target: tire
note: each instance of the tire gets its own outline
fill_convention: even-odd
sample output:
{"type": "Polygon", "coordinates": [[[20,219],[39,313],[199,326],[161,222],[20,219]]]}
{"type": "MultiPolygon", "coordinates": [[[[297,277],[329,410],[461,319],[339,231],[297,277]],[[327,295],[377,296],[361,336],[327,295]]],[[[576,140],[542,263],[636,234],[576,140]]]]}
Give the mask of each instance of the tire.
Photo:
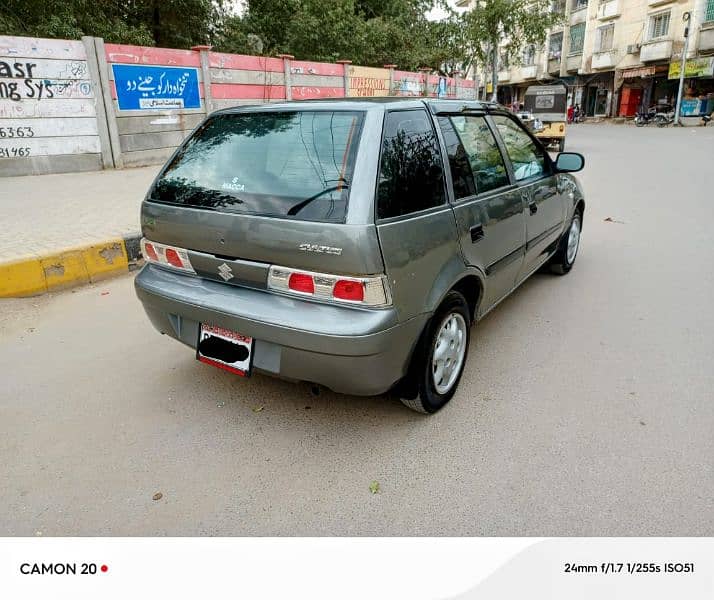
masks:
{"type": "Polygon", "coordinates": [[[667,119],[661,116],[657,116],[655,120],[658,127],[665,127],[667,124],[667,119]]]}
{"type": "Polygon", "coordinates": [[[642,127],[645,126],[646,123],[644,119],[637,116],[634,121],[636,126],[638,127],[642,127]]]}
{"type": "Polygon", "coordinates": [[[566,275],[572,268],[576,259],[580,243],[580,236],[582,228],[582,213],[576,212],[573,217],[567,231],[561,239],[557,249],[551,260],[550,265],[551,271],[560,275],[566,275]],[[573,249],[571,235],[575,235],[575,244],[573,249]]]}
{"type": "Polygon", "coordinates": [[[561,138],[558,144],[558,150],[559,152],[563,152],[565,148],[565,139],[563,138],[561,138]]]}
{"type": "Polygon", "coordinates": [[[425,414],[432,414],[444,407],[453,396],[461,378],[468,353],[470,337],[470,312],[465,298],[460,292],[450,291],[430,320],[415,351],[407,378],[408,380],[402,389],[411,389],[417,392],[414,397],[405,397],[400,393],[400,401],[410,409],[425,414]],[[444,348],[441,359],[435,359],[435,354],[439,348],[444,348]],[[437,382],[435,373],[439,373],[437,363],[441,363],[441,377],[437,382]],[[452,368],[448,369],[448,361],[451,361],[452,368]]]}

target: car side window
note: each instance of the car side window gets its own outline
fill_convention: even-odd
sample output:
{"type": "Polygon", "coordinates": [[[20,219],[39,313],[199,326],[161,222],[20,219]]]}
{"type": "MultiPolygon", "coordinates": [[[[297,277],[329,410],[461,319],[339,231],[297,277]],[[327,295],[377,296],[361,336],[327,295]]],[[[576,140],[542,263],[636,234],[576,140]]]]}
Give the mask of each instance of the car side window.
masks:
{"type": "Polygon", "coordinates": [[[487,192],[508,185],[509,181],[504,161],[493,134],[483,116],[463,116],[439,117],[439,123],[445,138],[454,187],[455,200],[475,194],[487,192]]]}
{"type": "Polygon", "coordinates": [[[379,219],[404,215],[444,204],[445,200],[443,165],[436,136],[430,119],[425,110],[388,112],[385,120],[377,198],[377,211],[379,219]]]}
{"type": "Polygon", "coordinates": [[[493,119],[505,144],[508,155],[512,163],[515,177],[517,181],[540,176],[548,172],[548,164],[546,160],[544,151],[536,145],[529,135],[511,118],[501,115],[494,115],[493,119]]]}

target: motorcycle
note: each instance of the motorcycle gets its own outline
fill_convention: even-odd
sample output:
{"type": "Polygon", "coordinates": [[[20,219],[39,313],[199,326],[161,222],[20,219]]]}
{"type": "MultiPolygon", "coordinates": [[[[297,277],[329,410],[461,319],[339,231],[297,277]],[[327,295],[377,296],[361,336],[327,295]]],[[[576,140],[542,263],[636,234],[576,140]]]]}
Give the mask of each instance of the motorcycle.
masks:
{"type": "Polygon", "coordinates": [[[654,123],[659,127],[663,127],[674,122],[674,111],[670,105],[661,105],[659,106],[653,106],[647,109],[647,111],[640,111],[635,117],[634,121],[636,126],[641,127],[654,123]]]}
{"type": "Polygon", "coordinates": [[[674,111],[670,111],[666,112],[658,112],[655,117],[655,122],[658,127],[664,127],[674,122],[674,118],[675,114],[674,111]]]}
{"type": "Polygon", "coordinates": [[[654,121],[657,114],[656,107],[651,107],[646,111],[641,110],[635,117],[634,121],[636,126],[641,127],[648,125],[654,121]]]}

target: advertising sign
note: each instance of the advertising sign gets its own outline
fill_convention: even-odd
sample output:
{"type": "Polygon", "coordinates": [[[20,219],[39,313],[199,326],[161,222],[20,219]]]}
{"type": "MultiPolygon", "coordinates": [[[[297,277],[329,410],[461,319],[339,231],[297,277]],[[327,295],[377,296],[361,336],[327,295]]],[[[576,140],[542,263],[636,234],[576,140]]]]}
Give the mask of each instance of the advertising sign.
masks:
{"type": "MultiPolygon", "coordinates": [[[[690,59],[686,61],[685,69],[684,78],[711,77],[714,75],[714,58],[710,57],[702,58],[690,59]]],[[[668,79],[679,79],[681,71],[681,62],[678,61],[670,63],[668,75],[668,79]]]]}
{"type": "Polygon", "coordinates": [[[389,95],[389,71],[385,69],[367,67],[349,66],[349,96],[368,97],[389,95]]]}
{"type": "Polygon", "coordinates": [[[189,67],[173,67],[120,64],[113,64],[112,67],[116,88],[119,110],[146,110],[196,108],[201,108],[197,68],[189,67]]]}

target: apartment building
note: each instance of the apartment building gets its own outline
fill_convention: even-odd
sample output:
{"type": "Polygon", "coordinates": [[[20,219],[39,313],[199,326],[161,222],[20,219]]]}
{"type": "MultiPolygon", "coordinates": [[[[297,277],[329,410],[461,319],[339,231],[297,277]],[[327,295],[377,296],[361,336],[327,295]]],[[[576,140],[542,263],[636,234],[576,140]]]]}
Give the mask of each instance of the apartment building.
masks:
{"type": "MultiPolygon", "coordinates": [[[[510,65],[503,61],[498,74],[499,87],[498,98],[504,104],[522,102],[528,85],[562,82],[569,88],[569,104],[579,105],[587,117],[633,116],[641,106],[675,104],[684,42],[684,14],[689,12],[689,43],[685,73],[685,91],[682,114],[690,117],[714,111],[714,0],[554,0],[552,9],[564,15],[563,24],[550,31],[543,48],[526,47],[519,60],[510,65]]],[[[472,1],[460,3],[466,8],[472,1]]]]}

